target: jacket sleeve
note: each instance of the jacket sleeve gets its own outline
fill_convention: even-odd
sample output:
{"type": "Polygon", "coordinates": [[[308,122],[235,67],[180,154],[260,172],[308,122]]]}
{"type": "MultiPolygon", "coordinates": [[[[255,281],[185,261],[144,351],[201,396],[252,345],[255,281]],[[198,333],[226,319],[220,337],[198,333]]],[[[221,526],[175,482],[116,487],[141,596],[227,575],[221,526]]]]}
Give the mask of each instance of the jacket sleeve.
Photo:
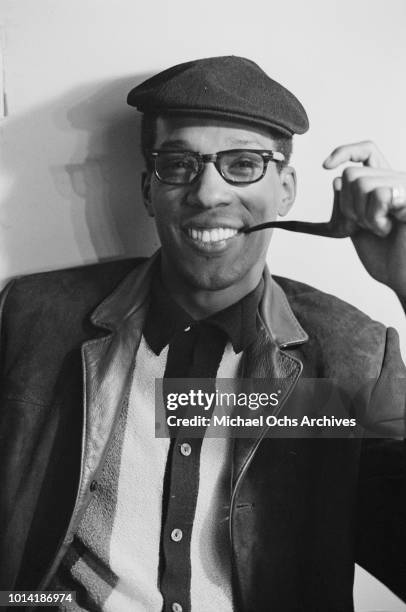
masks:
{"type": "Polygon", "coordinates": [[[376,382],[370,401],[370,408],[381,422],[392,429],[394,436],[390,438],[370,438],[363,441],[360,463],[356,532],[356,559],[359,564],[381,581],[399,597],[406,601],[406,456],[405,425],[405,394],[406,372],[400,353],[397,332],[393,329],[388,329],[385,349],[380,376],[376,382]]]}

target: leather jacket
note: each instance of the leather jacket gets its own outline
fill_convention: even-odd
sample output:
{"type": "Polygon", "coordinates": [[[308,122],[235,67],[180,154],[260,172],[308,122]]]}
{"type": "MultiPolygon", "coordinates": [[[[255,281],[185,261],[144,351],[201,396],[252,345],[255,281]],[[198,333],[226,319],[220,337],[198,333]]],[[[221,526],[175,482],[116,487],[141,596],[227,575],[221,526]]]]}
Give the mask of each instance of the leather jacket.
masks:
{"type": "MultiPolygon", "coordinates": [[[[126,260],[28,276],[11,282],[3,293],[1,326],[0,495],[0,589],[45,589],[72,538],[95,488],[120,410],[128,398],[136,355],[148,304],[152,259],[126,260]]],[[[229,526],[232,551],[232,580],[236,611],[276,610],[280,612],[345,612],[353,610],[352,597],[354,562],[358,562],[406,600],[406,478],[405,445],[401,439],[273,439],[265,426],[255,438],[234,439],[229,526]]],[[[280,379],[281,396],[274,415],[282,413],[300,377],[334,379],[349,396],[355,397],[364,414],[383,410],[385,421],[404,419],[404,389],[398,382],[406,376],[394,329],[388,330],[344,302],[300,283],[281,278],[274,281],[266,271],[264,295],[260,307],[261,330],[256,341],[243,355],[239,376],[280,379]]]]}

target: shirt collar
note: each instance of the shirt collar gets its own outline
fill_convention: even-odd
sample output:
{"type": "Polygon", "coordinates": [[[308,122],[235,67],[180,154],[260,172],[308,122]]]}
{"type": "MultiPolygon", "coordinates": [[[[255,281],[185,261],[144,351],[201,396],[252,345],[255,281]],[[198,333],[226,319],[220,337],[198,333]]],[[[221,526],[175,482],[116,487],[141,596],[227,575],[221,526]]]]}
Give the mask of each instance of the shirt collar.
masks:
{"type": "Polygon", "coordinates": [[[165,346],[169,344],[175,335],[186,328],[198,324],[204,324],[216,327],[224,332],[231,343],[235,352],[238,353],[247,348],[256,338],[258,329],[257,318],[258,305],[261,299],[263,291],[263,279],[254,290],[232,305],[204,319],[197,321],[182,308],[171,296],[163,285],[158,271],[155,271],[151,286],[151,301],[144,327],[143,332],[147,342],[153,351],[158,355],[165,346]]]}

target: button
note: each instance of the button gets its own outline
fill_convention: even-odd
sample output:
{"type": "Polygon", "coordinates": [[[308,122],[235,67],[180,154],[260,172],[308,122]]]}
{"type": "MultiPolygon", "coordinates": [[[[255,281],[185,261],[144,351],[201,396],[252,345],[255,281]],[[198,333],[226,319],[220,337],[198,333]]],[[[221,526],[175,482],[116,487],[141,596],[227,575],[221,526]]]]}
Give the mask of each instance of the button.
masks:
{"type": "Polygon", "coordinates": [[[178,602],[174,602],[172,605],[171,610],[172,608],[172,612],[183,612],[183,610],[182,606],[178,602]]]}
{"type": "Polygon", "coordinates": [[[90,485],[90,490],[91,492],[95,492],[98,486],[98,482],[95,480],[93,480],[90,485]]]}
{"type": "Polygon", "coordinates": [[[186,457],[190,455],[192,451],[191,445],[188,443],[182,443],[180,446],[180,451],[182,455],[186,457]]]}
{"type": "Polygon", "coordinates": [[[185,332],[187,332],[191,330],[191,326],[189,326],[185,328],[184,331],[185,332]]]}
{"type": "Polygon", "coordinates": [[[176,528],[172,530],[171,535],[171,539],[175,542],[179,542],[182,540],[183,534],[182,530],[178,528],[176,528]]]}

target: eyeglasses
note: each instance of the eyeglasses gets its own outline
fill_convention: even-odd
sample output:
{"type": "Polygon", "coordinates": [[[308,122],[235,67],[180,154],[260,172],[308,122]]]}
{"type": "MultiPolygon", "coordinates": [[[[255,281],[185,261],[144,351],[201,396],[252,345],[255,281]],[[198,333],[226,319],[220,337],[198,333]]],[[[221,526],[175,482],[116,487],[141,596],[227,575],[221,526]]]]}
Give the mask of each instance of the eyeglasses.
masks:
{"type": "Polygon", "coordinates": [[[283,162],[286,158],[282,153],[269,150],[241,149],[232,149],[210,154],[202,154],[192,151],[170,150],[155,150],[150,153],[150,159],[154,162],[154,174],[161,182],[171,185],[188,185],[196,182],[203,171],[205,163],[213,163],[219,173],[226,182],[235,185],[251,184],[262,179],[266,172],[269,161],[283,162]]]}

